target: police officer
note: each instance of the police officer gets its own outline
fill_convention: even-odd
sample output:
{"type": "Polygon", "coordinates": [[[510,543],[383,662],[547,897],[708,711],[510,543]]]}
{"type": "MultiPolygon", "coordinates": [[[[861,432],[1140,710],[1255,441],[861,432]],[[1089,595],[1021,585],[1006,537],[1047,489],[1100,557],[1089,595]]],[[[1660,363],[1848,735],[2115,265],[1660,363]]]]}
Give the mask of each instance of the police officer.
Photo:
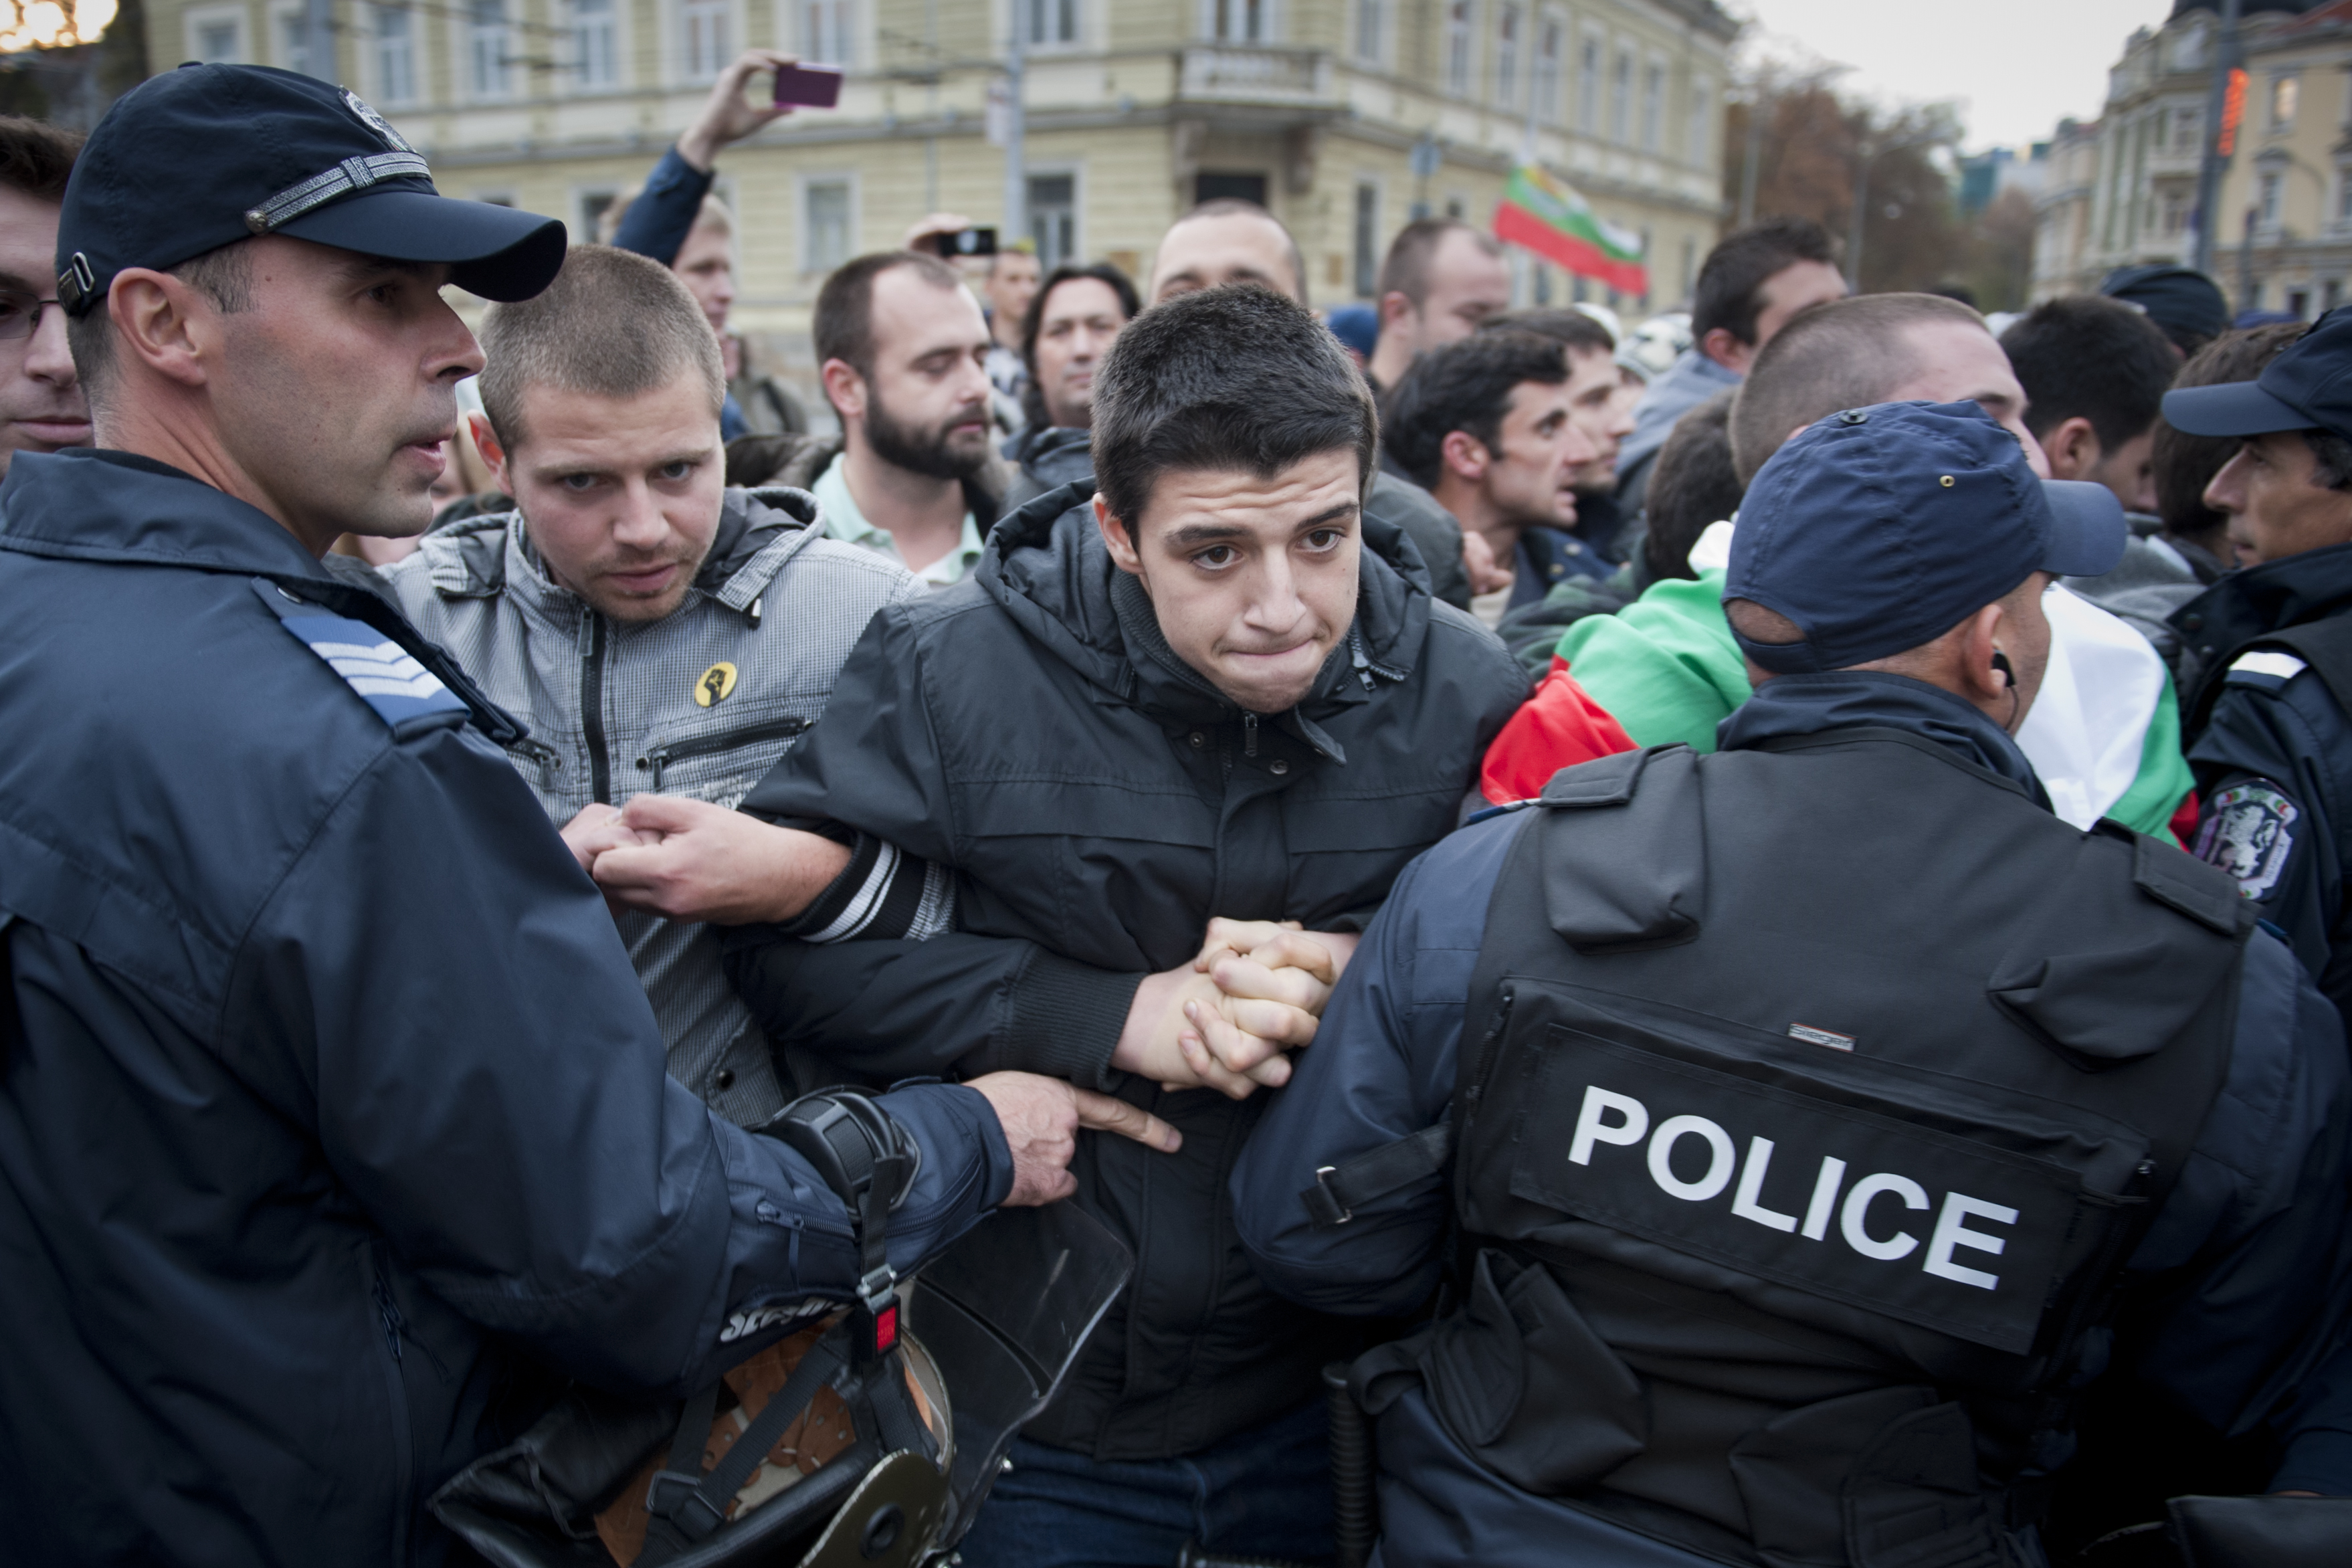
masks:
{"type": "Polygon", "coordinates": [[[2352,826],[2352,310],[2336,310],[2279,354],[2256,381],[2176,389],[2164,397],[2164,417],[2187,435],[2242,437],[2243,445],[2207,486],[2207,503],[2224,514],[2241,566],[2170,617],[2199,666],[2183,709],[2202,805],[2193,852],[2228,871],[2267,917],[2286,931],[2303,963],[2339,1008],[2352,1008],[2352,946],[2342,931],[2347,835],[2352,826]]]}
{"type": "Polygon", "coordinates": [[[1358,1362],[1352,1384],[1378,1425],[1384,1561],[1397,1564],[2021,1563],[2042,1561],[2032,1526],[2073,1437],[2069,1391],[2112,1359],[2223,1431],[2259,1420],[2328,1345],[2328,1279],[2344,1242],[2347,1075],[2338,1019],[2222,878],[2179,851],[2106,822],[2084,834],[2057,819],[2012,736],[2035,700],[2049,641],[2038,601],[2052,574],[2103,571],[2124,545],[2121,510],[2104,488],[2036,481],[2016,440],[1969,405],[1894,404],[1833,416],[1789,442],[1748,492],[1728,574],[1729,613],[1759,688],[1706,757],[1674,744],[1564,769],[1529,809],[1477,822],[1409,868],[1344,974],[1317,1042],[1240,1162],[1234,1185],[1244,1246],[1270,1287],[1328,1310],[1403,1312],[1429,1294],[1454,1226],[1452,1304],[1423,1330],[1358,1362]],[[2156,1304],[2133,1337],[2111,1339],[2119,1284],[2156,1304]]]}
{"type": "MultiPolygon", "coordinates": [[[[545,286],[564,251],[558,223],[436,195],[425,162],[356,96],[283,71],[203,65],[151,79],[121,100],[94,132],[63,205],[58,293],[95,408],[98,450],[17,458],[0,496],[0,1505],[10,1563],[435,1563],[455,1545],[423,1503],[452,1473],[531,1424],[572,1375],[613,1392],[676,1396],[874,1283],[845,1204],[788,1142],[737,1130],[663,1076],[662,1038],[603,902],[498,746],[520,731],[381,600],[338,585],[317,559],[339,532],[421,532],[458,380],[482,363],[440,287],[513,300],[545,286]]],[[[861,1125],[919,1165],[887,1230],[887,1265],[901,1273],[996,1205],[1055,1198],[1087,1096],[1048,1080],[1013,1076],[892,1092],[861,1125]]]]}

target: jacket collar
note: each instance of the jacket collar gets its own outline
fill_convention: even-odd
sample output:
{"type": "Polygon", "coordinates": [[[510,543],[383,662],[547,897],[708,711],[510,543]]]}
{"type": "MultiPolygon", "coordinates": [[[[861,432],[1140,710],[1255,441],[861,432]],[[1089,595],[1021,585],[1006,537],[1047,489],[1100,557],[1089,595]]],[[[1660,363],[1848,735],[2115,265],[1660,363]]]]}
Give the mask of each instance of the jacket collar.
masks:
{"type": "Polygon", "coordinates": [[[71,449],[52,454],[18,452],[0,489],[0,546],[47,556],[287,578],[329,579],[325,568],[284,528],[262,511],[169,465],[133,453],[99,449],[71,449]]]}
{"type": "Polygon", "coordinates": [[[2013,739],[1960,697],[1928,683],[1882,671],[1843,670],[1811,674],[1783,675],[1769,679],[1717,727],[1720,750],[1754,749],[1772,741],[1864,727],[1898,731],[1931,742],[1956,761],[2007,782],[2047,810],[2050,803],[2041,782],[2013,739]]]}
{"type": "Polygon", "coordinates": [[[2247,567],[2226,575],[2168,617],[2175,626],[2191,632],[2190,641],[2211,646],[2223,657],[2250,639],[2337,613],[2352,605],[2352,543],[2315,550],[2247,567]]]}
{"type": "MultiPolygon", "coordinates": [[[[1243,711],[1169,648],[1141,587],[1112,562],[1091,513],[1091,479],[1042,495],[999,523],[971,579],[1036,642],[1055,653],[1108,699],[1132,704],[1177,722],[1238,721],[1243,711]]],[[[1357,612],[1349,635],[1330,655],[1305,701],[1274,721],[1338,760],[1344,755],[1320,725],[1345,709],[1369,700],[1381,686],[1409,679],[1424,644],[1432,605],[1426,569],[1405,551],[1403,531],[1394,523],[1365,519],[1357,612]]]]}

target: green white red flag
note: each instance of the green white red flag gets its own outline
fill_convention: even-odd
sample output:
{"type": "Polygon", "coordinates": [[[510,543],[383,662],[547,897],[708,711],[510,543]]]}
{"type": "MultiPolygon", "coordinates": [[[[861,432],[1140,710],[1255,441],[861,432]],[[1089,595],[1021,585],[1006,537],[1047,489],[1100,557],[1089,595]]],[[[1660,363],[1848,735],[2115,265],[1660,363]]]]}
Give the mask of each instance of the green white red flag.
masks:
{"type": "Polygon", "coordinates": [[[1594,279],[1623,294],[1645,296],[1649,291],[1640,237],[1597,216],[1581,195],[1538,165],[1520,164],[1513,169],[1495,217],[1495,234],[1498,239],[1524,247],[1575,275],[1594,279]]]}

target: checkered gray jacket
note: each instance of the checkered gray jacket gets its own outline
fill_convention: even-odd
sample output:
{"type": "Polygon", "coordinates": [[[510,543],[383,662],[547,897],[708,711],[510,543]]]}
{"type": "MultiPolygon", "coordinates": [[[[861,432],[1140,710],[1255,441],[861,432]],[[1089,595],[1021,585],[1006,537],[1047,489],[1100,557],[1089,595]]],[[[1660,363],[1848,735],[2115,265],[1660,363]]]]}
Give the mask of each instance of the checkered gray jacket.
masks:
{"type": "MultiPolygon", "coordinates": [[[[619,805],[646,791],[689,796],[732,808],[821,713],[851,647],[880,607],[925,592],[917,579],[879,555],[822,537],[814,499],[803,490],[729,489],[719,535],[683,605],[659,622],[629,625],[606,619],[549,577],[516,511],[471,519],[429,535],[416,552],[381,574],[405,615],[426,636],[448,649],[491,699],[525,721],[531,733],[509,754],[559,827],[594,800],[619,805]]],[[[786,1097],[763,1036],[723,977],[716,931],[632,911],[620,916],[620,929],[667,1040],[669,1072],[734,1121],[753,1126],[783,1106],[786,1097]]]]}

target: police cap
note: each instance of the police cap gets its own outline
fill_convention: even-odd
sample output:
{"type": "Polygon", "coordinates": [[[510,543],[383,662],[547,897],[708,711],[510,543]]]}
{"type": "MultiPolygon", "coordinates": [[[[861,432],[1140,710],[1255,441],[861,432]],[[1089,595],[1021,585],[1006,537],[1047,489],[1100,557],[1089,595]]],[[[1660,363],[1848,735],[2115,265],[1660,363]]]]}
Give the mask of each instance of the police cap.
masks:
{"type": "Polygon", "coordinates": [[[489,205],[439,196],[425,160],[378,113],[348,89],[296,73],[251,66],[192,64],[147,80],[120,100],[96,127],[78,160],[64,199],[58,232],[58,300],[76,317],[98,308],[121,268],[166,269],[239,239],[276,233],[394,260],[449,264],[455,284],[488,300],[527,299],[543,289],[562,265],[566,236],[562,222],[489,205]]]}
{"type": "Polygon", "coordinates": [[[1776,674],[1849,668],[1929,643],[2042,570],[2061,575],[2104,574],[2118,561],[2129,535],[2120,504],[2103,484],[2038,479],[2017,437],[1971,402],[1939,405],[1911,401],[1843,411],[1799,432],[1760,468],[1739,508],[1724,596],[1752,601],[1790,619],[1805,636],[1798,643],[1767,644],[1734,634],[1754,663],[1776,674]]]}
{"type": "Polygon", "coordinates": [[[2327,313],[2270,363],[2257,380],[2177,389],[2165,394],[2162,415],[2177,429],[2194,436],[2241,437],[2315,427],[2352,440],[2352,309],[2339,309],[2327,313]]]}

